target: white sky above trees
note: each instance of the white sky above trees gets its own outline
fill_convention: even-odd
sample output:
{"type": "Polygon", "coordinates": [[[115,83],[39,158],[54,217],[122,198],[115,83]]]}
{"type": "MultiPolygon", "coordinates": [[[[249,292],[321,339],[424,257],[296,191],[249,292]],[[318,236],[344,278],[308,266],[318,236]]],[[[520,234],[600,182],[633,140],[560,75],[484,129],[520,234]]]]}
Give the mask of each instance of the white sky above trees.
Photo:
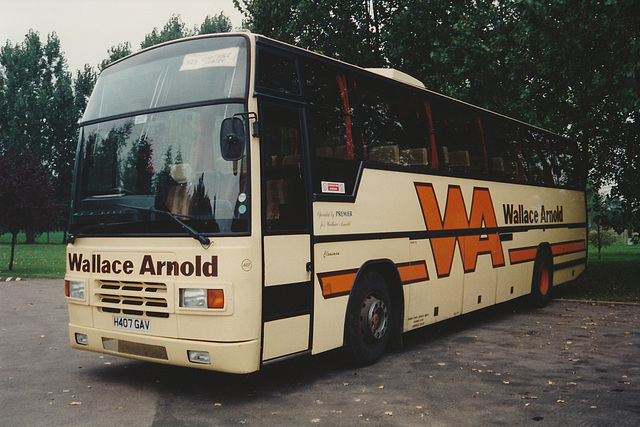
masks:
{"type": "Polygon", "coordinates": [[[13,45],[22,43],[29,29],[39,32],[42,44],[46,43],[48,33],[55,32],[60,40],[62,50],[70,71],[74,74],[86,64],[95,67],[108,56],[108,49],[121,43],[130,42],[133,51],[138,50],[145,36],[155,28],[162,29],[174,13],[179,16],[188,29],[201,25],[207,15],[215,16],[222,12],[231,19],[234,28],[239,28],[242,23],[242,16],[233,6],[233,0],[0,0],[0,45],[4,46],[8,39],[13,45]]]}

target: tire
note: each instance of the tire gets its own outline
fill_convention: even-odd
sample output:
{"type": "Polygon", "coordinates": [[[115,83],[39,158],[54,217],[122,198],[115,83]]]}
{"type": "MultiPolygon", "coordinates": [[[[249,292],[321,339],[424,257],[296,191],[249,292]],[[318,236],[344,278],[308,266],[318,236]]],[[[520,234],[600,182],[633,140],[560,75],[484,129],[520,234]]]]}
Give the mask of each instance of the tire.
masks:
{"type": "Polygon", "coordinates": [[[553,285],[553,264],[551,255],[546,250],[539,250],[534,263],[531,294],[533,305],[539,308],[545,307],[548,303],[551,297],[551,292],[553,285]]]}
{"type": "Polygon", "coordinates": [[[348,303],[346,333],[347,331],[347,347],[356,363],[362,366],[367,366],[377,362],[384,352],[391,334],[392,312],[391,300],[386,283],[383,277],[376,272],[368,272],[358,281],[348,303]]]}

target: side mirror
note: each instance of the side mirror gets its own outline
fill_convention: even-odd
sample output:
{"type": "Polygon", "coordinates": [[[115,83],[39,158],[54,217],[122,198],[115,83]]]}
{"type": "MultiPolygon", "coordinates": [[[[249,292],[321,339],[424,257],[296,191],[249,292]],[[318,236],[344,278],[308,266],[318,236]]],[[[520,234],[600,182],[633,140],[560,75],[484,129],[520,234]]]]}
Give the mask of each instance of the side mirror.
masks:
{"type": "Polygon", "coordinates": [[[232,117],[223,119],[220,134],[220,146],[222,155],[225,161],[236,161],[241,159],[243,155],[245,142],[245,129],[243,120],[238,117],[232,117]]]}

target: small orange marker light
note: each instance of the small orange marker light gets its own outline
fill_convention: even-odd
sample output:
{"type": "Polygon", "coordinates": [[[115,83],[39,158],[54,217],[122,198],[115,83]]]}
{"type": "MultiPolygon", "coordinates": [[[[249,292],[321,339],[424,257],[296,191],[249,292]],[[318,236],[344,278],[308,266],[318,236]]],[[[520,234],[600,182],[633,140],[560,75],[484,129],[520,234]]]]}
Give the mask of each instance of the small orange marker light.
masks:
{"type": "Polygon", "coordinates": [[[224,308],[224,291],[221,289],[207,289],[207,308],[222,309],[224,308]]]}

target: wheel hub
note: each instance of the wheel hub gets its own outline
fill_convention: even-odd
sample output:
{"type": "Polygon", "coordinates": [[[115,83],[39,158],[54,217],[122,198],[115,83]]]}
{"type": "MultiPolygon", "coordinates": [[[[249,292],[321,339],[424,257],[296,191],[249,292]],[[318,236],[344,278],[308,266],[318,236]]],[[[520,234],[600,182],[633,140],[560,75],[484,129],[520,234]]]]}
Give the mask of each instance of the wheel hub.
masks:
{"type": "Polygon", "coordinates": [[[369,295],[365,300],[361,312],[361,330],[366,340],[370,342],[377,340],[383,337],[387,330],[389,321],[388,316],[388,309],[384,301],[379,299],[372,295],[369,295]]]}

